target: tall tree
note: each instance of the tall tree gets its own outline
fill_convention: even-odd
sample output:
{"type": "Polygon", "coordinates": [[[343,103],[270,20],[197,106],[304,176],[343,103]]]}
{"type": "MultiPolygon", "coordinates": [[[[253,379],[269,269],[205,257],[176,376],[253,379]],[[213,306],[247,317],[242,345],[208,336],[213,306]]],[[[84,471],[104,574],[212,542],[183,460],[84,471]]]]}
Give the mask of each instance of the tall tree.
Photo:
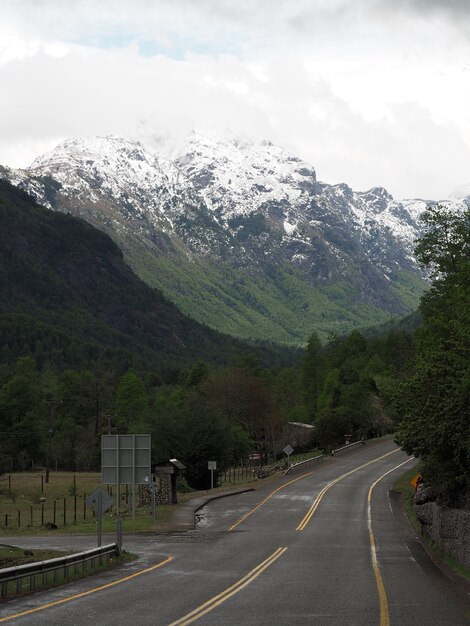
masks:
{"type": "Polygon", "coordinates": [[[460,214],[441,207],[429,209],[424,216],[428,231],[417,245],[417,254],[422,263],[433,268],[435,277],[432,287],[422,299],[421,309],[425,323],[417,335],[417,353],[415,361],[415,373],[402,387],[401,407],[404,417],[401,423],[398,440],[405,450],[422,459],[425,475],[440,492],[442,497],[452,499],[458,493],[470,489],[470,208],[460,214]]]}
{"type": "Polygon", "coordinates": [[[117,412],[118,428],[124,432],[128,432],[131,428],[136,432],[141,424],[146,421],[148,410],[148,397],[143,382],[133,370],[129,370],[121,378],[118,385],[116,397],[116,406],[117,412]]]}
{"type": "Polygon", "coordinates": [[[317,333],[313,333],[310,337],[308,343],[307,348],[302,361],[301,371],[302,375],[302,383],[304,391],[305,400],[310,420],[314,420],[317,414],[319,397],[321,389],[321,381],[323,364],[322,347],[317,333]]]}

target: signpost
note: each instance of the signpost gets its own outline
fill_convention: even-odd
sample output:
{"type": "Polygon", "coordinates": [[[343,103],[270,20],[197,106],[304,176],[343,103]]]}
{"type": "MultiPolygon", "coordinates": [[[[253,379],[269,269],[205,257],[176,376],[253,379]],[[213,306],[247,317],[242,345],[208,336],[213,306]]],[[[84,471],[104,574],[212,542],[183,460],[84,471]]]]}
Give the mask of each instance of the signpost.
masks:
{"type": "Polygon", "coordinates": [[[151,476],[151,437],[147,433],[138,435],[102,435],[102,465],[101,470],[103,484],[116,484],[116,511],[117,543],[120,550],[122,537],[120,511],[120,484],[130,484],[132,488],[132,517],[135,518],[135,484],[149,484],[151,476]]]}
{"type": "Polygon", "coordinates": [[[151,480],[149,484],[149,490],[151,494],[152,502],[152,513],[153,523],[155,526],[156,522],[156,496],[157,486],[153,479],[151,480]]]}
{"type": "Polygon", "coordinates": [[[217,465],[216,461],[208,461],[208,468],[211,472],[211,489],[213,489],[213,471],[217,469],[217,465]]]}
{"type": "Polygon", "coordinates": [[[283,450],[283,452],[287,455],[288,467],[289,469],[290,465],[290,456],[294,450],[292,446],[289,443],[283,450]]]}
{"type": "Polygon", "coordinates": [[[87,497],[86,502],[89,506],[91,506],[95,509],[98,522],[98,547],[102,546],[102,516],[107,510],[111,508],[112,504],[112,497],[106,492],[101,489],[97,488],[94,492],[87,497]]]}

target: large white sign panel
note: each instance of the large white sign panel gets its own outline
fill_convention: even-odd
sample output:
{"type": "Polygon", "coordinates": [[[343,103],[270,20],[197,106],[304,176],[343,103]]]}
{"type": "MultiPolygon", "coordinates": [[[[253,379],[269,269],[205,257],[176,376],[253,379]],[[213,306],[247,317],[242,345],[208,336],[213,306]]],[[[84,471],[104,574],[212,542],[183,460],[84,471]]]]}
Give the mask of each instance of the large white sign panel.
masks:
{"type": "Polygon", "coordinates": [[[102,483],[107,484],[149,484],[151,477],[151,436],[147,434],[140,434],[136,435],[102,435],[102,483]]]}

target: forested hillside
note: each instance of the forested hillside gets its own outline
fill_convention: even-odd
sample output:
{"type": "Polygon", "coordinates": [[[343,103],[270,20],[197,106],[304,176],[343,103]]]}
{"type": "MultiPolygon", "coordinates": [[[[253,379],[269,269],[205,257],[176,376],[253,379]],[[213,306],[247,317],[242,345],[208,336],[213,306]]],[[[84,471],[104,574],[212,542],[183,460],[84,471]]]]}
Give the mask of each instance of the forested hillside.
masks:
{"type": "Polygon", "coordinates": [[[100,365],[122,372],[131,366],[141,369],[151,368],[166,372],[190,365],[197,357],[224,364],[248,350],[253,350],[261,360],[269,362],[293,358],[295,351],[279,349],[265,345],[258,347],[219,334],[189,319],[157,291],[144,284],[123,261],[122,253],[109,237],[82,220],[37,206],[31,198],[5,181],[0,181],[0,320],[1,362],[10,363],[20,356],[33,355],[40,369],[46,366],[59,367],[100,365]]]}
{"type": "Polygon", "coordinates": [[[136,279],[112,240],[82,221],[32,205],[31,199],[3,182],[0,191],[1,242],[0,263],[1,310],[0,418],[4,435],[0,441],[0,468],[24,469],[49,463],[63,469],[81,470],[99,468],[99,436],[103,433],[149,432],[152,436],[154,462],[176,457],[188,465],[187,479],[194,488],[207,486],[207,460],[217,460],[219,471],[258,452],[264,461],[275,459],[292,439],[290,421],[314,424],[313,435],[303,446],[329,449],[344,443],[344,437],[365,438],[399,430],[398,441],[422,460],[425,476],[435,484],[445,498],[454,498],[468,489],[470,474],[470,335],[470,243],[469,212],[453,213],[439,207],[426,211],[427,231],[416,250],[422,262],[435,268],[435,281],[422,301],[420,315],[386,326],[380,331],[354,332],[323,345],[314,331],[300,361],[296,353],[266,346],[248,346],[191,322],[161,296],[136,279]]]}

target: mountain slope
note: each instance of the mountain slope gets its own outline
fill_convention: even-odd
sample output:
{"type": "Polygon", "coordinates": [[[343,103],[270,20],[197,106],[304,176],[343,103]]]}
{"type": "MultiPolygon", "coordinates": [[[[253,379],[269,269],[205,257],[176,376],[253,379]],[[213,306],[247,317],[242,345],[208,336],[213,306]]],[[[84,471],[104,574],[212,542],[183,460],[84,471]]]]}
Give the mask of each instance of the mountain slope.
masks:
{"type": "Polygon", "coordinates": [[[52,208],[80,216],[112,236],[124,252],[126,260],[145,281],[158,288],[187,314],[216,329],[246,338],[259,338],[301,345],[314,329],[325,336],[330,332],[345,332],[351,328],[384,322],[392,315],[407,313],[415,308],[426,284],[411,252],[419,229],[418,215],[426,206],[426,201],[396,202],[382,187],[359,193],[344,185],[327,185],[318,181],[313,167],[272,144],[245,144],[232,140],[192,135],[172,160],[125,139],[107,137],[68,141],[36,160],[28,170],[0,173],[52,208]]]}
{"type": "Polygon", "coordinates": [[[281,362],[292,358],[293,352],[260,346],[251,346],[219,334],[189,319],[159,293],[142,282],[123,261],[122,252],[109,237],[82,220],[40,207],[28,195],[0,179],[0,327],[2,362],[11,361],[24,354],[33,353],[44,361],[67,366],[90,364],[99,360],[115,363],[120,371],[131,365],[167,369],[190,365],[197,358],[223,363],[251,349],[264,362],[281,362]]]}

